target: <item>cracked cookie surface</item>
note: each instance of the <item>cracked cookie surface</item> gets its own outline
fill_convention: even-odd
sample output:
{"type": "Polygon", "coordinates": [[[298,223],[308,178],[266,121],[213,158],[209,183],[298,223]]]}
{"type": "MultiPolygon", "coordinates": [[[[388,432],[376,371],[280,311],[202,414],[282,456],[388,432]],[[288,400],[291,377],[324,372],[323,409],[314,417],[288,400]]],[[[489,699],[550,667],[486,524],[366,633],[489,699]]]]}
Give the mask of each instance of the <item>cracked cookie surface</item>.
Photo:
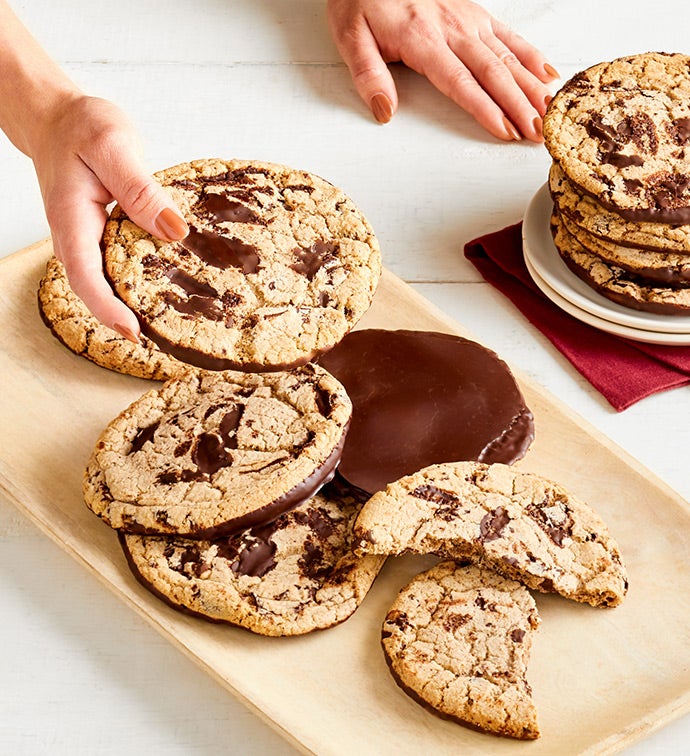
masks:
{"type": "Polygon", "coordinates": [[[231,533],[271,520],[310,497],[332,475],[339,460],[351,413],[351,403],[342,385],[320,367],[309,364],[290,372],[255,374],[229,371],[213,373],[192,370],[182,379],[170,381],[143,395],[111,422],[101,434],[85,471],[83,488],[86,504],[113,528],[138,533],[176,534],[196,538],[210,538],[231,533]]]}
{"type": "Polygon", "coordinates": [[[118,206],[104,228],[104,268],[117,294],[138,316],[143,332],[162,348],[182,360],[205,369],[284,370],[303,364],[337,344],[370,306],[381,272],[380,250],[372,228],[350,198],[332,184],[312,174],[276,164],[233,160],[199,160],[162,171],[155,176],[177,203],[191,229],[187,239],[169,244],[154,238],[132,223],[118,206]]]}
{"type": "Polygon", "coordinates": [[[258,526],[235,535],[208,541],[197,541],[169,536],[145,536],[121,534],[120,540],[134,574],[149,590],[176,608],[211,620],[232,623],[262,635],[277,636],[298,635],[330,627],[346,620],[362,602],[385,560],[383,556],[357,557],[352,550],[352,523],[363,502],[356,492],[331,482],[313,497],[269,524],[258,526]]]}
{"type": "Polygon", "coordinates": [[[584,192],[596,197],[600,203],[629,220],[674,223],[690,223],[690,57],[685,55],[649,52],[595,65],[575,75],[558,92],[548,106],[543,123],[545,146],[572,182],[584,192]]]}
{"type": "Polygon", "coordinates": [[[189,370],[189,366],[163,352],[149,339],[142,335],[140,344],[134,344],[98,321],[71,289],[62,264],[54,256],[47,261],[46,271],[39,284],[38,293],[39,311],[44,322],[58,340],[72,352],[110,370],[146,379],[165,380],[182,375],[189,370]]]}
{"type": "Polygon", "coordinates": [[[355,524],[356,548],[362,553],[396,555],[407,551],[480,563],[535,590],[558,593],[568,598],[598,606],[615,606],[623,600],[628,584],[619,549],[600,516],[590,507],[558,484],[533,474],[520,472],[506,465],[459,462],[432,466],[397,481],[372,497],[363,508],[355,524]]]}
{"type": "Polygon", "coordinates": [[[382,645],[393,676],[406,693],[443,716],[491,733],[522,739],[539,738],[537,714],[526,675],[533,635],[540,622],[534,599],[523,585],[477,566],[459,566],[454,562],[443,562],[416,577],[400,593],[387,615],[382,628],[382,645]]]}
{"type": "Polygon", "coordinates": [[[551,215],[551,230],[556,248],[569,269],[601,295],[619,304],[638,310],[673,315],[687,315],[690,311],[690,287],[677,288],[642,279],[622,267],[607,262],[598,255],[587,249],[568,231],[559,215],[551,215]]]}

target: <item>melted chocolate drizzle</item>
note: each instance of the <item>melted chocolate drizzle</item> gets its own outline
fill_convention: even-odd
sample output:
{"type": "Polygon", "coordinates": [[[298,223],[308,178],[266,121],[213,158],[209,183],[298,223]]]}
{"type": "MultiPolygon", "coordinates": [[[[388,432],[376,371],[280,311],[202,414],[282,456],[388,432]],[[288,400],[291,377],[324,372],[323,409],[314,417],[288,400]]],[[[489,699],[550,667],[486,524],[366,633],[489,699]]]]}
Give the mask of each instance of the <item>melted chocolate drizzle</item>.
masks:
{"type": "Polygon", "coordinates": [[[200,230],[194,227],[190,227],[188,236],[179,243],[207,264],[222,269],[226,269],[232,267],[239,268],[246,274],[257,273],[260,261],[257,248],[238,239],[221,235],[205,229],[200,230]]]}
{"type": "Polygon", "coordinates": [[[224,222],[233,222],[253,224],[262,224],[262,220],[255,212],[245,205],[237,200],[218,193],[204,193],[197,204],[197,207],[201,212],[206,211],[215,221],[224,222]]]}
{"type": "Polygon", "coordinates": [[[319,270],[326,263],[334,258],[338,248],[337,243],[319,240],[307,248],[298,247],[293,250],[293,255],[296,260],[290,267],[297,272],[311,281],[319,270]]]}

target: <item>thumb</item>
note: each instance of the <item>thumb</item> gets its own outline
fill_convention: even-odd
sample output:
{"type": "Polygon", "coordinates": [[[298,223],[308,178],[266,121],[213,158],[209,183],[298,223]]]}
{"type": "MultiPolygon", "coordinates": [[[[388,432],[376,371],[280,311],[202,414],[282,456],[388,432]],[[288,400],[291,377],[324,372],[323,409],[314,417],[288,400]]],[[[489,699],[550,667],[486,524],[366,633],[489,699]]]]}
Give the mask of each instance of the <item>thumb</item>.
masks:
{"type": "Polygon", "coordinates": [[[179,210],[165,190],[154,179],[149,176],[137,165],[123,165],[121,170],[114,173],[112,181],[102,181],[132,221],[153,235],[166,241],[172,241],[184,238],[189,232],[188,225],[179,210]]]}
{"type": "Polygon", "coordinates": [[[377,43],[365,19],[362,20],[359,26],[345,34],[339,33],[334,21],[334,37],[340,53],[349,69],[355,86],[360,96],[379,123],[386,123],[391,120],[398,106],[397,92],[391,73],[382,57],[377,43]]]}
{"type": "Polygon", "coordinates": [[[182,239],[188,234],[189,228],[183,216],[165,189],[146,172],[134,149],[127,149],[120,145],[120,149],[113,151],[99,166],[89,165],[104,186],[133,222],[156,237],[166,241],[172,241],[182,239]]]}

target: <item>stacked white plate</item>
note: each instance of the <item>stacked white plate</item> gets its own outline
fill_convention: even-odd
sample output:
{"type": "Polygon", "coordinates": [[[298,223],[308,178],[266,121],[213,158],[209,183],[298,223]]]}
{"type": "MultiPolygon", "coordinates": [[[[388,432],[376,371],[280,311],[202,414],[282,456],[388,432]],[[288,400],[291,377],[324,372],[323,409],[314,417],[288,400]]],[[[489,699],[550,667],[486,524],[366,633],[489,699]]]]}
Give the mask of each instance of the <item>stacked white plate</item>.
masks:
{"type": "Polygon", "coordinates": [[[550,229],[550,219],[553,206],[547,183],[535,193],[527,208],[523,222],[523,249],[526,266],[536,285],[549,299],[566,312],[579,320],[606,332],[643,342],[665,345],[690,345],[690,316],[667,315],[635,310],[618,304],[600,295],[572,272],[562,260],[554,244],[550,229]]]}

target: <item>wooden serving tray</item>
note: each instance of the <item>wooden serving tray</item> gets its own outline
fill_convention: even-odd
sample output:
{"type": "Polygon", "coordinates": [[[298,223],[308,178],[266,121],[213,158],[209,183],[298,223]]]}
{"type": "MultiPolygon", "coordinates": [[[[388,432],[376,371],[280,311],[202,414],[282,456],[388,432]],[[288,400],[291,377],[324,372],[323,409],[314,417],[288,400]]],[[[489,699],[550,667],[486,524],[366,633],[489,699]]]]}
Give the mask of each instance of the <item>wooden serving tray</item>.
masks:
{"type": "MultiPolygon", "coordinates": [[[[543,737],[528,744],[481,734],[435,716],[405,696],[390,676],[380,646],[380,625],[399,588],[432,562],[426,557],[390,558],[360,609],[341,626],[301,637],[280,639],[260,637],[240,629],[207,623],[178,613],[151,596],[132,578],[114,533],[84,506],[81,496],[81,473],[101,428],[152,384],[102,369],[64,349],[41,322],[36,305],[36,289],[52,247],[45,240],[0,262],[0,371],[3,387],[0,398],[0,491],[44,531],[191,658],[305,753],[331,754],[506,753],[610,753],[620,749],[690,709],[690,506],[666,485],[528,378],[516,374],[535,417],[536,439],[520,467],[564,483],[601,513],[620,545],[630,578],[630,591],[622,607],[599,610],[550,595],[535,595],[543,623],[534,643],[529,673],[543,737]]],[[[386,271],[372,307],[360,327],[413,328],[468,334],[398,279],[386,271]]]]}

